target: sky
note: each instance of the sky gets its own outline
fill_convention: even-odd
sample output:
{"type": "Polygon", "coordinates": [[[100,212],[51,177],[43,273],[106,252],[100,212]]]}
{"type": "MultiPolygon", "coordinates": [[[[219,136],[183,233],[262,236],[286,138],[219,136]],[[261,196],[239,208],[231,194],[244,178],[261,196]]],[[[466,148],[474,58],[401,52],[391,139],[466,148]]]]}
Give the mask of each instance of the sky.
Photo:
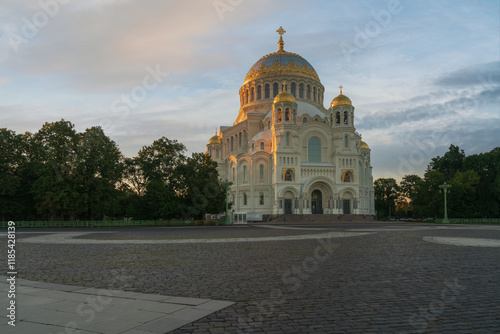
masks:
{"type": "Polygon", "coordinates": [[[281,25],[287,31],[284,36],[285,50],[299,54],[312,64],[325,88],[325,108],[339,94],[339,84],[355,106],[355,128],[370,146],[374,178],[392,177],[398,180],[409,174],[423,174],[431,158],[444,155],[451,144],[459,146],[467,155],[490,151],[500,144],[500,0],[445,0],[441,1],[369,0],[342,1],[332,0],[140,0],[72,0],[2,0],[0,7],[0,126],[19,133],[38,131],[44,123],[64,119],[73,123],[79,132],[94,126],[101,126],[109,137],[116,142],[125,156],[132,157],[143,147],[162,137],[178,140],[186,146],[188,153],[206,151],[206,143],[218,127],[232,125],[238,115],[239,105],[238,92],[249,69],[264,55],[277,51],[279,35],[275,32],[281,25]]]}

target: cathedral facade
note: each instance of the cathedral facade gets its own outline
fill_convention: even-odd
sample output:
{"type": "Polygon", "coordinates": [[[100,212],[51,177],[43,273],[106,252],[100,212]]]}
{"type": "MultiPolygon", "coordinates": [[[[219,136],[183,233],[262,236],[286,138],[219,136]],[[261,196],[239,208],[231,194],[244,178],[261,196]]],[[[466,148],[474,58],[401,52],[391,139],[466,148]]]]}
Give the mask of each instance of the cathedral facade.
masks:
{"type": "Polygon", "coordinates": [[[315,70],[309,62],[297,54],[284,51],[283,30],[280,26],[279,50],[263,57],[254,64],[246,76],[240,91],[240,109],[233,126],[222,126],[208,142],[206,151],[218,165],[219,177],[233,182],[228,195],[233,210],[264,215],[295,214],[345,214],[374,215],[374,190],[369,146],[361,140],[361,136],[354,128],[354,107],[350,99],[342,93],[342,85],[339,95],[333,99],[328,110],[323,105],[324,88],[315,70]]]}

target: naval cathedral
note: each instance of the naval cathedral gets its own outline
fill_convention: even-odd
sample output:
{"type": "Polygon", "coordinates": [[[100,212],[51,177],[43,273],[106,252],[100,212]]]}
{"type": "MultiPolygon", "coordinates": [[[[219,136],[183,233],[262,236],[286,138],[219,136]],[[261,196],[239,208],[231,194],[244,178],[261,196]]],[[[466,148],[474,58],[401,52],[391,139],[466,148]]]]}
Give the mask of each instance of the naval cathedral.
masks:
{"type": "Polygon", "coordinates": [[[238,114],[232,126],[222,126],[208,142],[206,151],[218,165],[219,177],[233,182],[228,196],[233,210],[266,216],[284,214],[341,214],[374,215],[374,195],[370,148],[361,138],[354,125],[354,107],[350,99],[342,93],[341,85],[339,95],[332,100],[328,110],[324,106],[324,88],[317,73],[310,63],[299,55],[284,50],[283,36],[285,32],[280,26],[279,50],[264,56],[253,65],[247,74],[240,90],[240,106],[238,114]]]}

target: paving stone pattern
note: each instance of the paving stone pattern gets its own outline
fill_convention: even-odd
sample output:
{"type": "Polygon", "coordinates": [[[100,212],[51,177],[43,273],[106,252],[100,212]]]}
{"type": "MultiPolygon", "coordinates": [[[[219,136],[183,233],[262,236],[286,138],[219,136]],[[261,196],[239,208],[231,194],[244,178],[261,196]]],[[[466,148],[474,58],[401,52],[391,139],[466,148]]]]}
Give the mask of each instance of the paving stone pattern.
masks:
{"type": "MultiPolygon", "coordinates": [[[[162,244],[65,245],[18,243],[19,277],[38,281],[184,297],[235,301],[233,305],[177,329],[176,333],[500,333],[500,248],[443,245],[424,241],[425,236],[458,237],[500,239],[500,226],[491,226],[377,223],[366,223],[293,225],[305,228],[320,228],[325,230],[301,230],[272,229],[256,226],[230,227],[111,229],[100,230],[92,238],[125,240],[133,235],[133,239],[255,237],[273,235],[291,235],[376,229],[375,233],[353,237],[311,240],[230,243],[162,244]]],[[[19,230],[18,239],[31,237],[19,230]]]]}

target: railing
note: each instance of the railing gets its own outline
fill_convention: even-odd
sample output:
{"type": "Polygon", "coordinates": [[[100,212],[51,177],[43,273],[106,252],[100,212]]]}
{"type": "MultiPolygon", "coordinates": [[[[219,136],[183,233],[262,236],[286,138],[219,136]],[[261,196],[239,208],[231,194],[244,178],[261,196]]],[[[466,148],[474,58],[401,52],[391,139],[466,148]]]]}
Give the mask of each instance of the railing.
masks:
{"type": "MultiPolygon", "coordinates": [[[[15,221],[15,228],[78,228],[101,227],[122,227],[145,226],[181,226],[204,225],[203,221],[196,221],[190,220],[186,221],[180,220],[129,220],[113,220],[109,221],[15,221]],[[197,222],[202,222],[201,224],[197,222]]],[[[0,222],[0,228],[6,228],[8,224],[7,220],[0,222]]],[[[209,224],[213,226],[217,224],[209,224]]]]}
{"type": "MultiPolygon", "coordinates": [[[[473,218],[469,219],[459,218],[450,218],[448,219],[449,223],[462,224],[472,224],[476,223],[485,224],[500,224],[500,218],[473,218]]],[[[438,223],[442,223],[444,219],[434,219],[434,222],[438,223]]]]}

